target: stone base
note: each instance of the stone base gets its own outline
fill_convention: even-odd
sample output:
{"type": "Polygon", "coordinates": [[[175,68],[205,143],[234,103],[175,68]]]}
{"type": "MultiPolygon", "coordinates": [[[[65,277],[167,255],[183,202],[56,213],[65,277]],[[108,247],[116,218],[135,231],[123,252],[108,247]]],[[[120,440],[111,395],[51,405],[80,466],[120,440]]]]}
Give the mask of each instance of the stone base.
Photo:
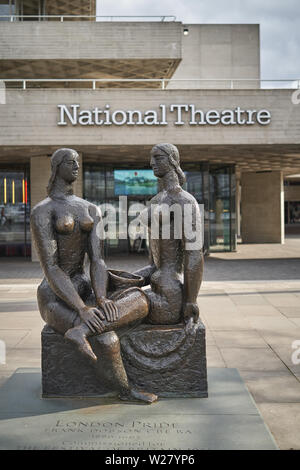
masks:
{"type": "Polygon", "coordinates": [[[161,397],[207,397],[207,380],[206,361],[205,328],[200,322],[187,334],[183,325],[166,326],[148,325],[142,325],[120,339],[123,359],[129,379],[137,388],[154,393],[161,397]]]}
{"type": "MultiPolygon", "coordinates": [[[[139,389],[155,393],[160,397],[207,397],[207,382],[205,336],[205,326],[199,322],[193,329],[186,333],[182,325],[168,326],[141,325],[120,337],[121,348],[124,365],[128,375],[129,382],[139,389]]],[[[108,388],[95,368],[78,352],[73,344],[65,340],[62,335],[55,332],[49,327],[45,326],[42,332],[42,397],[68,397],[115,396],[116,392],[108,388]]]]}
{"type": "Polygon", "coordinates": [[[64,339],[64,337],[46,325],[43,329],[41,334],[42,346],[42,397],[80,397],[103,396],[112,391],[105,387],[104,381],[96,375],[94,366],[80,353],[72,343],[64,339]]]}

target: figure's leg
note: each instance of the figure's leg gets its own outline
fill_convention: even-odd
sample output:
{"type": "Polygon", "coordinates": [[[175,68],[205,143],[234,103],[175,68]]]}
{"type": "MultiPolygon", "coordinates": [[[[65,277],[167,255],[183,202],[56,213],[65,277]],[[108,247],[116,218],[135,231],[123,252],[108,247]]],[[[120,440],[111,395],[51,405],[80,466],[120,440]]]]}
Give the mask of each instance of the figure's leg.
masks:
{"type": "Polygon", "coordinates": [[[98,372],[102,379],[104,377],[110,387],[118,391],[120,400],[135,401],[142,401],[150,404],[157,400],[157,395],[136,390],[129,385],[121,354],[120,343],[119,339],[115,332],[111,331],[95,336],[92,340],[94,348],[97,355],[102,357],[100,362],[99,360],[96,366],[98,372]]]}
{"type": "MultiPolygon", "coordinates": [[[[130,288],[118,295],[114,300],[119,312],[119,316],[118,320],[111,322],[104,320],[103,321],[105,328],[104,332],[116,330],[136,323],[144,318],[148,315],[149,311],[148,298],[142,290],[138,288],[130,288]]],[[[87,337],[95,334],[83,323],[77,324],[65,333],[65,337],[75,343],[82,352],[87,352],[89,356],[95,360],[97,360],[96,356],[93,357],[90,350],[89,352],[87,337]]],[[[89,298],[88,303],[90,304],[89,298]]]]}
{"type": "Polygon", "coordinates": [[[126,289],[126,290],[118,294],[111,297],[115,304],[118,310],[118,320],[111,322],[105,322],[106,326],[106,331],[118,330],[123,327],[132,325],[144,319],[149,313],[149,301],[147,296],[143,290],[137,287],[126,289]]]}
{"type": "Polygon", "coordinates": [[[183,292],[182,284],[179,280],[159,278],[151,282],[151,288],[146,290],[145,291],[149,299],[150,307],[150,312],[146,322],[154,324],[162,324],[164,325],[181,323],[182,319],[182,314],[183,292]]]}
{"type": "Polygon", "coordinates": [[[97,362],[97,357],[94,352],[88,340],[88,337],[94,334],[87,325],[83,322],[77,324],[75,322],[75,326],[67,330],[64,336],[66,339],[74,343],[77,347],[79,351],[94,362],[97,362]]]}
{"type": "MultiPolygon", "coordinates": [[[[77,314],[57,299],[53,292],[47,284],[43,283],[38,290],[38,301],[40,312],[44,321],[56,331],[64,335],[67,339],[72,341],[83,354],[93,360],[97,372],[101,377],[105,377],[107,381],[114,389],[118,390],[122,400],[140,400],[150,404],[157,399],[156,395],[140,392],[133,389],[129,386],[127,376],[121,356],[120,345],[119,339],[115,333],[111,331],[95,336],[88,327],[82,322],[77,314]],[[88,340],[88,336],[93,336],[92,343],[95,354],[88,340]],[[97,356],[101,357],[101,361],[97,361],[97,356]]],[[[120,319],[120,326],[132,323],[148,314],[148,305],[144,295],[140,295],[139,291],[132,290],[127,296],[121,296],[117,305],[120,309],[121,314],[120,319]]],[[[110,323],[108,328],[113,326],[110,323]]]]}
{"type": "Polygon", "coordinates": [[[70,309],[62,302],[57,298],[47,283],[44,282],[39,286],[37,294],[39,309],[42,317],[45,322],[56,331],[60,333],[70,340],[75,343],[78,348],[82,353],[93,361],[97,361],[97,358],[92,349],[87,339],[92,333],[88,326],[86,324],[82,323],[77,313],[70,309]]]}

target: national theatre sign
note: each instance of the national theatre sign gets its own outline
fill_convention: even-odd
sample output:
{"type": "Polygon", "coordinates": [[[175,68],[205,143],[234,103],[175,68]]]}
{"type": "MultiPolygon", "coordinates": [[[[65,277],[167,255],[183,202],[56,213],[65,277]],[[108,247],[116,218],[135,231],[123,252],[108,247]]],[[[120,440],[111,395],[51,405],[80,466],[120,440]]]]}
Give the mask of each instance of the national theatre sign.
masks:
{"type": "Polygon", "coordinates": [[[242,109],[238,106],[233,109],[225,109],[220,111],[215,109],[205,110],[199,109],[193,104],[172,104],[168,105],[160,104],[158,110],[151,109],[146,111],[134,110],[111,110],[110,105],[106,104],[103,108],[95,107],[92,109],[81,109],[80,104],[74,104],[70,105],[58,104],[59,112],[59,120],[56,125],[63,126],[70,125],[93,126],[108,126],[113,125],[120,126],[124,125],[131,126],[140,126],[144,125],[149,126],[167,126],[171,118],[171,124],[178,126],[189,125],[211,125],[209,126],[220,125],[228,126],[237,125],[268,125],[271,121],[271,115],[270,111],[263,109],[258,110],[252,109],[242,109]]]}

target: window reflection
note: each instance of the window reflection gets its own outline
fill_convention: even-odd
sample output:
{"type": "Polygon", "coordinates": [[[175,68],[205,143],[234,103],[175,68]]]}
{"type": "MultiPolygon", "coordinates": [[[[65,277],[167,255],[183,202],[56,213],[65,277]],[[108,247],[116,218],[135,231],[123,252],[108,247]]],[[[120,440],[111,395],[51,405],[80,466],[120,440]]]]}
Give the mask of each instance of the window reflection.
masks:
{"type": "Polygon", "coordinates": [[[210,251],[229,251],[232,247],[232,211],[231,178],[231,171],[230,167],[220,167],[210,166],[209,185],[209,213],[210,235],[210,251]]]}
{"type": "Polygon", "coordinates": [[[22,171],[0,171],[0,256],[30,256],[30,222],[29,183],[27,173],[22,171]]]}
{"type": "MultiPolygon", "coordinates": [[[[235,249],[236,238],[235,215],[235,170],[233,165],[223,166],[201,163],[181,165],[187,178],[183,188],[194,195],[204,215],[204,245],[205,251],[230,251],[235,249]]],[[[120,252],[133,251],[135,245],[132,240],[125,240],[120,236],[118,187],[115,180],[116,172],[114,168],[105,168],[93,163],[84,166],[84,197],[97,205],[107,202],[115,207],[116,215],[116,231],[106,242],[107,252],[116,251],[120,252]]],[[[145,179],[145,187],[140,187],[143,183],[142,179],[139,179],[140,195],[127,190],[123,194],[130,194],[128,198],[128,207],[137,202],[144,204],[153,196],[147,195],[149,191],[149,181],[145,179]]],[[[131,221],[130,215],[127,214],[127,223],[131,221]]],[[[137,176],[143,172],[136,169],[137,176]]],[[[137,191],[137,185],[133,188],[137,191]]],[[[134,174],[135,170],[130,169],[134,174]]]]}

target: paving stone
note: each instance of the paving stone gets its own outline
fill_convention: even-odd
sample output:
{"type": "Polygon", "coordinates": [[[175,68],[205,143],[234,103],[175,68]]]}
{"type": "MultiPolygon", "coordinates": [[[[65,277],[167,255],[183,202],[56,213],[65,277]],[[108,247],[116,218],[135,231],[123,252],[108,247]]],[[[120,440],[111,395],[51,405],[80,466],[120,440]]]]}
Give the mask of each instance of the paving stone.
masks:
{"type": "Polygon", "coordinates": [[[288,450],[292,449],[296,450],[300,450],[300,403],[259,403],[258,407],[265,422],[272,431],[272,433],[281,450],[288,450]]]}
{"type": "Polygon", "coordinates": [[[271,305],[239,305],[239,312],[247,317],[247,316],[254,317],[264,317],[268,316],[275,317],[273,316],[281,317],[282,313],[275,307],[271,305]]]}
{"type": "Polygon", "coordinates": [[[6,352],[6,364],[1,366],[1,373],[9,370],[15,370],[20,367],[36,367],[40,366],[41,362],[41,352],[40,348],[31,349],[15,348],[13,349],[8,349],[6,352]]]}
{"type": "Polygon", "coordinates": [[[207,345],[206,351],[207,353],[207,361],[208,367],[226,367],[226,365],[218,347],[210,345],[207,345]]]}
{"type": "MultiPolygon", "coordinates": [[[[290,345],[280,346],[273,346],[273,350],[277,355],[292,372],[294,374],[300,374],[300,341],[300,337],[294,341],[298,341],[298,346],[297,348],[293,348],[291,343],[290,345]]],[[[299,402],[300,400],[300,395],[299,397],[299,402]]]]}
{"type": "Polygon", "coordinates": [[[272,325],[267,329],[259,329],[259,333],[270,347],[275,348],[273,347],[280,346],[286,346],[287,348],[291,348],[291,344],[296,340],[300,339],[300,328],[295,326],[288,329],[272,329],[272,325]]]}
{"type": "Polygon", "coordinates": [[[6,348],[13,348],[17,346],[21,341],[24,338],[29,334],[30,330],[14,329],[0,329],[0,340],[4,341],[6,345],[6,348]]]}
{"type": "Polygon", "coordinates": [[[237,305],[253,305],[258,306],[267,305],[267,301],[262,295],[256,294],[251,294],[247,293],[245,294],[231,295],[229,294],[231,300],[237,305]]]}
{"type": "Polygon", "coordinates": [[[215,310],[215,312],[203,313],[206,323],[211,330],[247,330],[251,329],[250,325],[247,319],[244,318],[240,315],[235,315],[229,314],[223,311],[222,311],[221,307],[215,310]],[[218,313],[218,310],[223,313],[218,313]]]}
{"type": "Polygon", "coordinates": [[[294,329],[295,327],[294,323],[289,319],[283,316],[279,317],[275,316],[274,317],[266,316],[255,316],[253,317],[247,316],[247,320],[251,327],[256,330],[262,330],[271,329],[274,331],[278,330],[280,331],[288,329],[294,329]]]}
{"type": "Polygon", "coordinates": [[[281,307],[285,307],[294,306],[299,307],[299,299],[296,295],[291,293],[283,295],[284,294],[277,293],[273,293],[275,294],[268,294],[264,295],[265,299],[270,303],[275,306],[281,307]]]}
{"type": "Polygon", "coordinates": [[[38,309],[37,301],[36,300],[32,301],[33,300],[25,301],[26,300],[16,302],[16,301],[9,301],[4,302],[2,298],[1,300],[0,307],[0,313],[3,312],[5,313],[10,312],[16,313],[25,312],[30,312],[37,311],[38,309]]]}
{"type": "Polygon", "coordinates": [[[41,341],[41,329],[39,328],[34,328],[30,331],[29,331],[27,335],[23,338],[21,340],[16,346],[16,349],[20,348],[23,349],[40,349],[41,341]]]}
{"type": "Polygon", "coordinates": [[[39,312],[22,312],[22,314],[18,313],[0,314],[0,329],[15,329],[13,328],[22,329],[29,329],[33,327],[39,327],[41,330],[45,323],[41,318],[39,312]]]}
{"type": "Polygon", "coordinates": [[[214,330],[213,334],[216,344],[220,348],[256,348],[268,348],[268,346],[261,336],[257,332],[253,330],[229,331],[222,331],[214,330]]]}
{"type": "Polygon", "coordinates": [[[220,351],[223,358],[227,367],[231,367],[236,368],[239,370],[265,371],[267,370],[271,371],[286,370],[286,366],[284,364],[271,349],[261,348],[220,348],[220,351]]]}
{"type": "MultiPolygon", "coordinates": [[[[287,317],[291,317],[292,318],[296,317],[300,317],[300,304],[297,308],[297,306],[291,307],[278,307],[278,309],[281,313],[287,317]]],[[[300,303],[300,296],[299,298],[299,305],[300,303]]]]}
{"type": "Polygon", "coordinates": [[[247,371],[241,370],[240,373],[256,403],[300,403],[300,381],[295,377],[291,375],[289,371],[247,371]]]}

